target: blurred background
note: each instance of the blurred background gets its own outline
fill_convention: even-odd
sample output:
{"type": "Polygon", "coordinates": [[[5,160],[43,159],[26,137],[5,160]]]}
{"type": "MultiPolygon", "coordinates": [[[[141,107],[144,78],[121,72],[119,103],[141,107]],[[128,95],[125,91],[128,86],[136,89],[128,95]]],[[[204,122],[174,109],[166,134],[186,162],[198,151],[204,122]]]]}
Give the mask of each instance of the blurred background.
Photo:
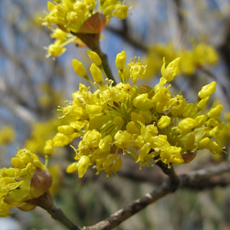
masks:
{"type": "MultiPolygon", "coordinates": [[[[217,89],[212,99],[212,103],[222,103],[224,107],[223,118],[227,123],[227,128],[223,135],[223,144],[228,147],[230,120],[230,92],[230,0],[204,0],[198,1],[186,0],[145,0],[141,1],[127,0],[130,9],[128,19],[121,21],[113,19],[103,31],[101,43],[102,51],[108,55],[110,65],[115,76],[117,71],[114,62],[117,53],[125,50],[127,54],[127,61],[137,55],[149,65],[146,77],[140,84],[144,84],[152,86],[159,80],[163,56],[167,64],[176,57],[181,56],[182,60],[180,76],[173,81],[173,90],[177,94],[181,89],[185,98],[194,102],[202,86],[214,80],[217,82],[217,89]]],[[[90,61],[86,53],[86,48],[79,48],[73,43],[66,46],[67,50],[62,56],[55,58],[46,58],[47,52],[46,48],[53,42],[50,36],[51,31],[47,28],[42,26],[40,18],[45,16],[47,1],[11,0],[0,1],[0,151],[0,167],[9,167],[11,158],[16,152],[18,148],[27,148],[43,157],[43,148],[46,140],[53,137],[62,121],[57,118],[61,116],[56,107],[65,105],[64,101],[71,99],[71,94],[78,90],[79,79],[72,69],[72,60],[77,59],[83,62],[85,67],[90,66],[90,61]]],[[[72,221],[80,226],[91,225],[105,218],[125,205],[152,190],[166,178],[157,167],[138,170],[139,166],[129,159],[125,159],[118,179],[115,174],[106,179],[104,173],[96,177],[94,171],[90,170],[82,179],[78,179],[77,174],[66,175],[65,169],[75,155],[70,147],[63,147],[56,150],[50,161],[50,170],[53,175],[54,183],[52,190],[56,206],[61,208],[72,221]]],[[[225,230],[230,229],[230,198],[229,175],[220,178],[216,177],[208,184],[178,191],[155,203],[126,221],[115,229],[121,230],[163,230],[225,230]]],[[[14,215],[5,219],[0,219],[1,230],[37,230],[52,229],[61,230],[66,229],[55,221],[43,210],[37,207],[34,211],[27,213],[16,210],[14,215]]],[[[176,167],[177,173],[183,173],[216,164],[228,159],[228,153],[214,160],[209,152],[201,151],[191,164],[176,167]]]]}

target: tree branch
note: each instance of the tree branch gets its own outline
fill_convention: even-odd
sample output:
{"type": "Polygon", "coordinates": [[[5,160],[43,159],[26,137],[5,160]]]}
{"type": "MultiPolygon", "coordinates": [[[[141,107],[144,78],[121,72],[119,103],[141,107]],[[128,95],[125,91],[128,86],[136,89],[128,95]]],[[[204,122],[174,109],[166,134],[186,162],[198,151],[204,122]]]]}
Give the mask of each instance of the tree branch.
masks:
{"type": "MultiPolygon", "coordinates": [[[[142,210],[149,205],[170,193],[174,192],[174,188],[171,182],[172,178],[169,178],[157,188],[151,192],[146,194],[132,203],[123,208],[116,212],[106,219],[92,226],[82,228],[85,230],[109,230],[114,228],[124,221],[138,212],[142,210]]],[[[207,179],[215,175],[218,175],[226,172],[230,172],[230,162],[223,164],[205,169],[202,169],[178,176],[179,180],[179,184],[178,188],[186,188],[197,183],[207,179]]]]}
{"type": "Polygon", "coordinates": [[[180,183],[180,179],[177,174],[176,174],[172,165],[169,166],[165,164],[160,160],[157,160],[156,163],[161,169],[165,174],[169,176],[168,182],[170,183],[170,186],[173,191],[177,191],[176,190],[178,187],[180,183]]]}
{"type": "Polygon", "coordinates": [[[68,219],[60,208],[58,208],[53,204],[52,197],[49,191],[37,198],[27,201],[27,203],[35,205],[40,207],[47,211],[52,217],[54,219],[59,221],[64,225],[70,230],[81,230],[81,228],[77,226],[68,219]]]}

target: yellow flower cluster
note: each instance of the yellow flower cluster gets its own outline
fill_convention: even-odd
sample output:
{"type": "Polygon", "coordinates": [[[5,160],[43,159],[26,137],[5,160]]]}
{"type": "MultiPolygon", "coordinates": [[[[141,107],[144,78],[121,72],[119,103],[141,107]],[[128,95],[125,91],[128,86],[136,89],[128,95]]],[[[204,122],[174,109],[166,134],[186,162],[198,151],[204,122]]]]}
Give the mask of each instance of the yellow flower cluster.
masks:
{"type": "Polygon", "coordinates": [[[89,165],[94,165],[98,173],[103,170],[108,174],[115,173],[122,167],[122,161],[120,154],[128,154],[134,158],[136,162],[140,164],[140,168],[145,165],[149,166],[154,164],[156,158],[169,166],[172,163],[180,164],[187,161],[183,156],[200,149],[207,149],[214,154],[219,154],[224,150],[217,137],[225,125],[219,121],[219,115],[223,106],[219,104],[206,112],[204,109],[209,98],[214,93],[216,86],[216,82],[212,82],[202,88],[198,95],[196,103],[188,103],[181,92],[175,96],[171,94],[169,90],[170,86],[168,82],[172,81],[179,71],[179,66],[180,58],[177,58],[166,66],[164,58],[161,70],[162,76],[158,84],[152,88],[148,86],[140,85],[136,85],[137,80],[145,75],[146,67],[138,60],[134,59],[126,65],[126,53],[123,51],[117,55],[115,63],[118,69],[118,75],[121,82],[113,86],[113,81],[103,77],[103,72],[100,68],[100,59],[95,52],[87,52],[94,63],[90,66],[90,71],[94,82],[91,81],[82,63],[77,60],[73,60],[73,68],[78,75],[86,79],[96,88],[96,92],[91,92],[90,88],[80,83],[79,90],[71,95],[73,99],[66,107],[62,109],[64,115],[69,121],[69,125],[59,127],[58,130],[62,136],[59,140],[61,144],[65,145],[71,142],[70,134],[77,133],[82,137],[77,148],[73,147],[76,153],[75,162],[67,167],[67,172],[71,173],[77,171],[80,178],[84,175],[89,165]]]}
{"type": "Polygon", "coordinates": [[[81,30],[82,25],[92,16],[99,12],[104,15],[102,17],[98,17],[97,20],[101,20],[105,17],[105,22],[106,24],[110,21],[111,17],[116,17],[121,20],[126,19],[128,12],[128,7],[124,3],[124,1],[114,0],[102,0],[98,1],[94,0],[54,0],[54,3],[49,1],[47,7],[49,12],[47,16],[43,19],[43,25],[47,26],[51,28],[58,28],[51,34],[51,38],[55,38],[57,40],[48,47],[48,51],[49,55],[58,56],[65,52],[64,46],[71,42],[76,42],[77,38],[70,33],[74,33],[95,33],[95,28],[98,25],[94,25],[94,22],[89,23],[89,25],[85,25],[87,28],[87,30],[81,30]],[[90,32],[90,28],[92,31],[90,32]]]}
{"type": "MultiPolygon", "coordinates": [[[[51,139],[56,133],[57,132],[57,128],[62,125],[65,121],[66,120],[60,119],[51,119],[46,122],[37,122],[33,124],[32,128],[31,137],[28,139],[27,140],[25,144],[26,148],[33,152],[37,154],[43,154],[47,152],[44,152],[44,148],[46,145],[47,140],[51,139]]],[[[53,142],[52,144],[52,150],[53,148],[53,142]]],[[[49,140],[48,143],[50,142],[49,140]]]]}
{"type": "Polygon", "coordinates": [[[51,185],[52,181],[48,172],[49,171],[44,170],[45,166],[40,162],[38,157],[34,154],[26,149],[22,149],[17,152],[16,157],[12,158],[10,163],[14,166],[10,168],[1,168],[0,171],[0,217],[6,217],[13,213],[8,211],[14,207],[16,207],[23,211],[28,211],[34,209],[35,205],[28,204],[26,201],[39,197],[47,191],[51,185]],[[37,177],[39,173],[39,178],[37,177]],[[45,178],[45,183],[43,182],[45,178]]]}
{"type": "Polygon", "coordinates": [[[13,142],[15,138],[15,134],[14,129],[10,126],[5,126],[1,128],[0,131],[0,144],[3,145],[8,145],[13,142]]]}
{"type": "Polygon", "coordinates": [[[169,43],[171,44],[165,45],[158,44],[149,49],[147,56],[144,61],[148,63],[148,65],[146,75],[146,77],[149,77],[156,76],[159,72],[160,67],[162,62],[162,58],[165,57],[168,61],[172,61],[173,60],[177,57],[181,57],[180,69],[179,73],[187,75],[192,75],[196,70],[203,66],[207,65],[211,66],[215,65],[218,61],[218,55],[214,49],[210,46],[204,43],[199,43],[195,45],[194,45],[192,50],[188,50],[184,49],[176,50],[173,46],[173,44],[169,43]]]}

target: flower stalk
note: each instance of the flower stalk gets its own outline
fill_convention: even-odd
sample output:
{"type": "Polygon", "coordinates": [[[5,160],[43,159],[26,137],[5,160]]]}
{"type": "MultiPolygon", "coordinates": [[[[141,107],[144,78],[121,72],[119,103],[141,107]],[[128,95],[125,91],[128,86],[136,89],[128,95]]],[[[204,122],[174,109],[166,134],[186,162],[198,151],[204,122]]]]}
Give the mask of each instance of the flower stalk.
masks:
{"type": "Polygon", "coordinates": [[[27,203],[35,205],[40,207],[47,211],[51,216],[54,219],[59,221],[60,222],[70,230],[81,230],[81,228],[72,223],[65,215],[63,211],[59,208],[58,208],[53,204],[52,197],[49,191],[47,192],[41,196],[35,199],[29,200],[27,203]]]}

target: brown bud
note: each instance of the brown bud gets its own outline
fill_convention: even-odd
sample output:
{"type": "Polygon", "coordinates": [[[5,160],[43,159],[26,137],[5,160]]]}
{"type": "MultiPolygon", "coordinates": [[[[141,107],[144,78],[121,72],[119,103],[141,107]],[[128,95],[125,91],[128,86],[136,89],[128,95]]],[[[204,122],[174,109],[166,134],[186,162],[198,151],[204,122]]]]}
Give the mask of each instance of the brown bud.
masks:
{"type": "Polygon", "coordinates": [[[192,151],[184,154],[182,154],[182,157],[184,161],[184,163],[188,163],[192,161],[195,157],[197,153],[197,151],[192,151]]]}
{"type": "Polygon", "coordinates": [[[49,171],[38,168],[34,171],[34,172],[33,176],[31,180],[30,189],[30,193],[32,198],[36,198],[42,195],[46,192],[48,191],[52,184],[52,177],[49,171]]]}

